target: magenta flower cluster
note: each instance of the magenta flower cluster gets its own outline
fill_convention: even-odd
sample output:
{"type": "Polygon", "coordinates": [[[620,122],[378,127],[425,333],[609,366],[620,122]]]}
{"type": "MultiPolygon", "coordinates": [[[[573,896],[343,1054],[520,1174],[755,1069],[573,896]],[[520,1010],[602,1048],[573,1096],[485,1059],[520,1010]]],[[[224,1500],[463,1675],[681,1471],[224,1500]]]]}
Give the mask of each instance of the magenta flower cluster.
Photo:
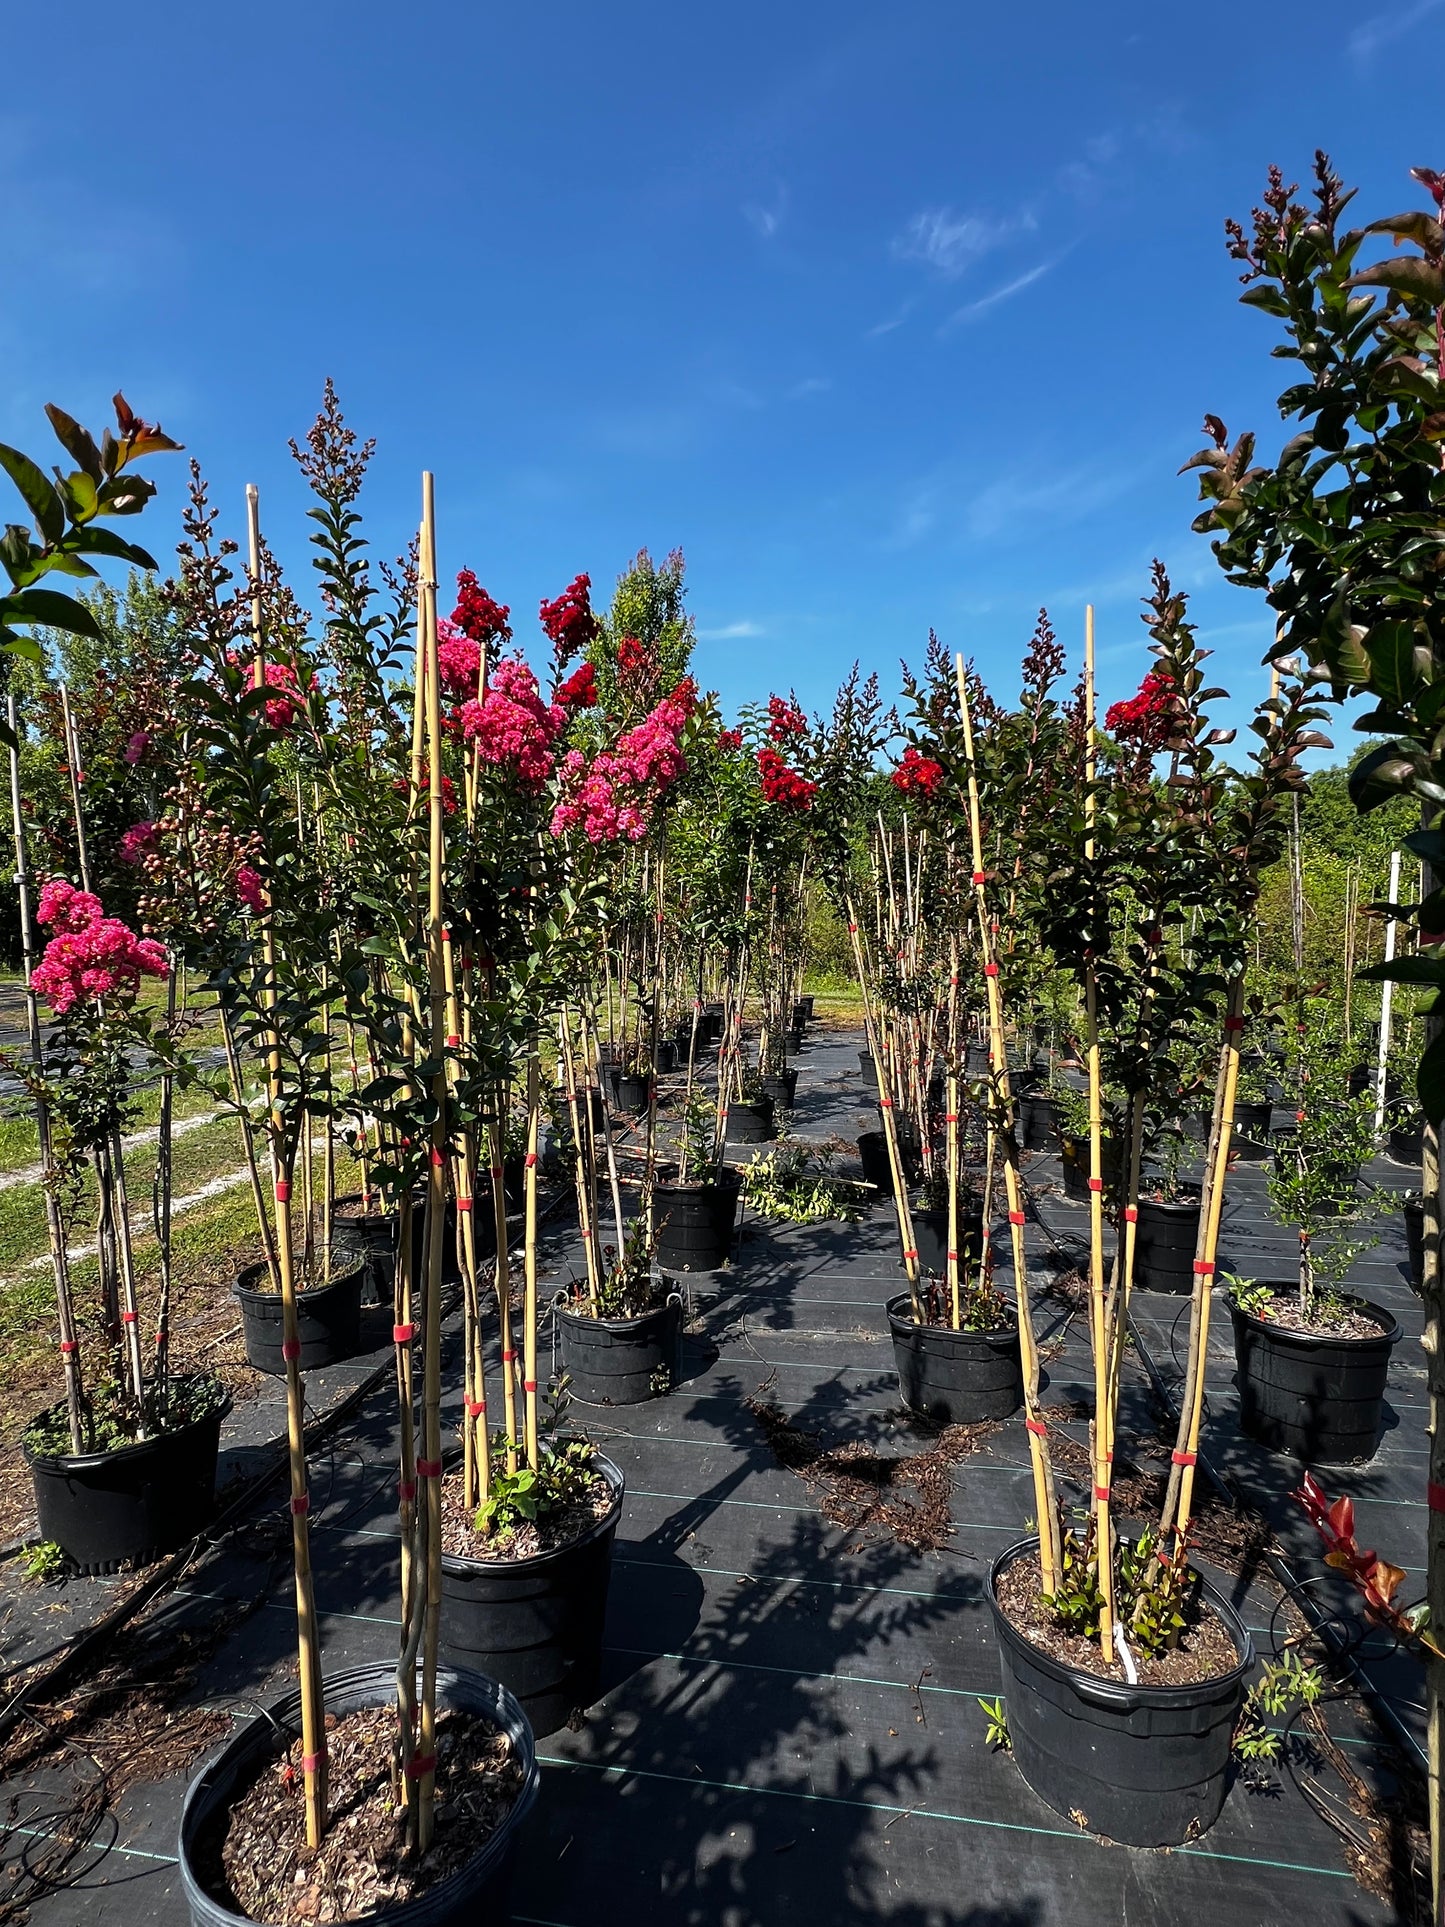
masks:
{"type": "Polygon", "coordinates": [[[141,821],[129,827],[122,835],[117,850],[118,861],[132,867],[139,866],[147,855],[151,854],[157,847],[157,825],[152,821],[141,821]]]}
{"type": "Polygon", "coordinates": [[[37,922],[55,932],[31,976],[34,989],[62,1017],[78,1002],[98,1002],[117,995],[128,998],[134,994],[142,975],[164,976],[168,967],[167,951],[159,942],[140,938],[120,919],[106,916],[98,898],[58,877],[45,883],[37,909],[37,922]]]}
{"type": "Polygon", "coordinates": [[[440,687],[445,694],[463,700],[476,697],[481,666],[480,644],[444,616],[438,619],[438,658],[440,687]]]}
{"type": "Polygon", "coordinates": [[[534,674],[525,662],[509,657],[497,665],[484,699],[467,701],[459,712],[463,737],[476,745],[482,761],[511,773],[523,788],[534,793],[543,787],[554,768],[553,744],[567,721],[566,711],[559,705],[543,704],[534,674]]]}
{"type": "Polygon", "coordinates": [[[553,813],[550,827],[554,837],[579,828],[590,843],[641,840],[647,833],[652,805],[687,769],[681,739],[696,702],[695,685],[687,678],[637,725],[620,737],[613,749],[599,752],[589,763],[580,751],[572,751],[562,760],[563,796],[553,813]]]}

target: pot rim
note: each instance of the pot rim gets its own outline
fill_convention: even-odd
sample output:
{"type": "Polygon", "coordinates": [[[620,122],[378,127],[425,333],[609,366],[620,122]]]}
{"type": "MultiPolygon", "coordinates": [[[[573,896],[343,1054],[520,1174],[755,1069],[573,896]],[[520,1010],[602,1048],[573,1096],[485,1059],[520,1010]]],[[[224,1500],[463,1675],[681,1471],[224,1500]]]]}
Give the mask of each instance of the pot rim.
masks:
{"type": "Polygon", "coordinates": [[[1140,1195],[1137,1207],[1141,1212],[1146,1206],[1152,1212],[1167,1212],[1183,1214],[1191,1213],[1198,1215],[1202,1209],[1202,1198],[1165,1200],[1157,1200],[1140,1195]]]}
{"type": "MultiPolygon", "coordinates": [[[[1385,1307],[1355,1293],[1341,1293],[1342,1301],[1367,1313],[1376,1319],[1381,1328],[1376,1337],[1345,1333],[1307,1333],[1283,1327],[1243,1310],[1231,1299],[1227,1300],[1231,1317],[1279,1342],[1305,1347],[1332,1345],[1363,1347],[1384,1343],[1392,1347],[1403,1337],[1403,1328],[1396,1316],[1385,1307]]],[[[1291,1291],[1295,1289],[1293,1281],[1264,1279],[1257,1282],[1291,1291]]]]}
{"type": "MultiPolygon", "coordinates": [[[[442,1551],[442,1570],[458,1575],[475,1571],[524,1575],[541,1571],[548,1565],[590,1544],[619,1523],[626,1492],[625,1474],[610,1458],[595,1448],[594,1463],[613,1490],[613,1502],[607,1511],[576,1538],[562,1545],[550,1547],[521,1559],[499,1561],[442,1551]]],[[[451,1470],[461,1457],[459,1449],[449,1456],[446,1469],[451,1470]]]]}
{"type": "MultiPolygon", "coordinates": [[[[172,1379],[207,1380],[222,1387],[223,1397],[215,1410],[192,1419],[185,1424],[107,1451],[79,1454],[46,1454],[32,1450],[23,1434],[20,1447],[27,1466],[58,1470],[66,1473],[81,1472],[125,1462],[128,1457],[142,1455],[162,1444],[175,1441],[213,1422],[221,1423],[233,1408],[234,1401],[231,1394],[217,1374],[209,1372],[172,1374],[172,1379]]],[[[33,1416],[30,1425],[64,1408],[65,1400],[59,1400],[33,1416]]]]}
{"type": "MultiPolygon", "coordinates": [[[[258,1927],[248,1916],[237,1914],[203,1887],[194,1872],[193,1810],[209,1792],[210,1777],[223,1762],[260,1744],[300,1722],[300,1693],[294,1688],[264,1704],[263,1709],[233,1731],[224,1744],[203,1763],[186,1788],[177,1834],[177,1864],[181,1874],[183,1894],[203,1896],[218,1918],[235,1927],[258,1927]]],[[[450,1890],[459,1896],[476,1863],[522,1826],[535,1804],[541,1782],[530,1723],[516,1696],[506,1686],[487,1675],[474,1673],[470,1676],[485,1680],[498,1693],[498,1710],[514,1730],[510,1735],[527,1766],[514,1804],[494,1831],[456,1871],[410,1901],[399,1903],[383,1913],[357,1917],[358,1927],[370,1920],[400,1923],[412,1907],[447,1905],[450,1890]]],[[[395,1696],[395,1667],[384,1663],[357,1666],[322,1676],[323,1695],[329,1699],[375,1681],[381,1706],[392,1704],[395,1696]]],[[[447,1705],[446,1693],[467,1676],[467,1670],[443,1665],[437,1670],[438,1706],[447,1705]]]]}
{"type": "Polygon", "coordinates": [[[556,1308],[559,1318],[569,1320],[584,1328],[600,1326],[609,1330],[624,1333],[648,1320],[653,1319],[667,1312],[674,1301],[681,1307],[680,1295],[675,1288],[669,1291],[662,1304],[629,1318],[614,1318],[594,1317],[589,1313],[577,1310],[566,1304],[558,1304],[556,1308]]]}
{"type": "Polygon", "coordinates": [[[1233,1640],[1238,1657],[1233,1669],[1198,1681],[1177,1684],[1131,1685],[1076,1668],[1041,1649],[1007,1615],[997,1597],[997,1582],[1004,1569],[1015,1560],[1039,1548],[1039,1535],[1029,1533],[997,1554],[988,1574],[987,1595],[996,1625],[1022,1647],[1032,1662],[1054,1678],[1072,1687],[1093,1706],[1108,1706],[1125,1715],[1141,1707],[1167,1708],[1242,1682],[1256,1661],[1253,1637],[1233,1606],[1196,1565],[1191,1567],[1200,1582],[1201,1591],[1233,1640]]]}
{"type": "Polygon", "coordinates": [[[892,1330],[908,1334],[922,1332],[930,1333],[953,1340],[974,1340],[985,1341],[1019,1336],[1016,1316],[1010,1309],[1006,1314],[1007,1323],[988,1331],[956,1331],[950,1327],[919,1323],[910,1317],[903,1316],[897,1308],[911,1304],[911,1294],[906,1290],[886,1300],[885,1310],[892,1330]]]}
{"type": "MultiPolygon", "coordinates": [[[[364,1281],[367,1263],[363,1257],[349,1270],[345,1270],[325,1284],[307,1285],[296,1292],[297,1299],[315,1300],[349,1285],[355,1281],[364,1281]]],[[[232,1282],[232,1294],[244,1304],[250,1301],[265,1303],[278,1302],[280,1294],[275,1291],[242,1285],[241,1278],[251,1272],[265,1269],[264,1261],[259,1261],[256,1266],[248,1266],[232,1282]]]]}

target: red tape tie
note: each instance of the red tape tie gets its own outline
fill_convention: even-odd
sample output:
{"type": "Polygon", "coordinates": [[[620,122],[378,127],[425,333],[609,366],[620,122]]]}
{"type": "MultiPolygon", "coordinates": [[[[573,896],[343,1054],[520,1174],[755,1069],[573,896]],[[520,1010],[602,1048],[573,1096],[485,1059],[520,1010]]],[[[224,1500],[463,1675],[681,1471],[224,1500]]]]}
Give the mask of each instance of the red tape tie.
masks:
{"type": "Polygon", "coordinates": [[[524,1393],[535,1393],[537,1389],[537,1381],[524,1379],[523,1384],[524,1393]]]}
{"type": "Polygon", "coordinates": [[[946,1260],[951,1263],[957,1263],[959,1259],[959,1255],[957,1251],[951,1250],[946,1253],[946,1260]]]}
{"type": "Polygon", "coordinates": [[[1102,1178],[1097,1178],[1091,1176],[1088,1181],[1088,1188],[1094,1192],[1102,1192],[1104,1188],[1104,1184],[1102,1178]]]}
{"type": "Polygon", "coordinates": [[[406,1762],[405,1774],[408,1779],[418,1780],[435,1771],[436,1765],[436,1755],[415,1755],[406,1762]]]}
{"type": "Polygon", "coordinates": [[[981,870],[975,870],[972,874],[972,881],[975,886],[984,884],[987,879],[987,873],[981,870]]]}
{"type": "Polygon", "coordinates": [[[459,1034],[449,1034],[446,1040],[447,1047],[450,1049],[458,1049],[461,1044],[461,1038],[459,1034]]]}
{"type": "Polygon", "coordinates": [[[274,1191],[276,1201],[283,1204],[289,1201],[290,1195],[290,1182],[285,1180],[279,1180],[275,1182],[274,1191]]]}
{"type": "Polygon", "coordinates": [[[1130,1206],[1124,1208],[1123,1216],[1125,1222],[1130,1224],[1137,1223],[1138,1219],[1138,1211],[1136,1207],[1130,1206]]]}
{"type": "Polygon", "coordinates": [[[1223,1025],[1224,1030],[1228,1033],[1235,1033],[1242,1032],[1245,1027],[1245,1019],[1240,1016],[1226,1016],[1223,1025]]]}
{"type": "Polygon", "coordinates": [[[315,1754],[303,1755],[301,1762],[302,1772],[308,1775],[315,1773],[328,1757],[325,1747],[315,1754]]]}
{"type": "Polygon", "coordinates": [[[994,978],[998,976],[999,972],[999,968],[996,963],[991,962],[984,965],[984,973],[986,977],[994,978]]]}
{"type": "Polygon", "coordinates": [[[290,1501],[290,1510],[293,1516],[303,1516],[309,1513],[310,1507],[310,1496],[308,1492],[298,1497],[293,1497],[290,1501]]]}
{"type": "Polygon", "coordinates": [[[1181,1466],[1194,1467],[1197,1462],[1197,1453],[1190,1451],[1181,1451],[1176,1449],[1171,1454],[1172,1463],[1181,1466]]]}
{"type": "Polygon", "coordinates": [[[442,1463],[440,1459],[435,1460],[417,1459],[416,1464],[416,1471],[419,1478],[428,1479],[439,1479],[442,1474],[442,1463]]]}
{"type": "Polygon", "coordinates": [[[393,1342],[400,1345],[410,1343],[415,1334],[415,1324],[409,1323],[405,1324],[393,1324],[393,1342]]]}
{"type": "Polygon", "coordinates": [[[532,1169],[537,1165],[538,1157],[535,1152],[530,1152],[525,1156],[524,1169],[532,1169]]]}
{"type": "Polygon", "coordinates": [[[138,1315],[135,1310],[123,1310],[121,1314],[122,1323],[126,1325],[131,1325],[136,1324],[138,1315]]]}
{"type": "Polygon", "coordinates": [[[1095,1484],[1094,1489],[1094,1496],[1096,1501],[1102,1504],[1108,1504],[1110,1496],[1110,1487],[1095,1484]]]}
{"type": "Polygon", "coordinates": [[[918,1257],[918,1253],[916,1249],[911,1250],[905,1250],[903,1255],[905,1262],[916,1262],[918,1257]]]}
{"type": "Polygon", "coordinates": [[[1427,1484],[1427,1507],[1433,1512],[1445,1512],[1445,1487],[1432,1482],[1427,1484]]]}
{"type": "Polygon", "coordinates": [[[73,1340],[61,1340],[59,1349],[62,1356],[69,1356],[79,1351],[79,1341],[73,1340]]]}
{"type": "Polygon", "coordinates": [[[399,1481],[399,1498],[404,1503],[410,1503],[415,1500],[416,1492],[415,1481],[399,1481]]]}
{"type": "Polygon", "coordinates": [[[473,1201],[469,1195],[468,1197],[459,1197],[456,1201],[456,1207],[459,1212],[468,1212],[472,1211],[473,1201]]]}
{"type": "Polygon", "coordinates": [[[300,1358],[302,1349],[300,1338],[291,1340],[283,1340],[282,1349],[283,1360],[290,1362],[300,1358]]]}
{"type": "Polygon", "coordinates": [[[468,1418],[475,1419],[484,1415],[486,1407],[484,1402],[467,1399],[464,1404],[468,1418]]]}
{"type": "Polygon", "coordinates": [[[958,1114],[945,1114],[945,1124],[955,1124],[959,1121],[958,1114]]]}
{"type": "Polygon", "coordinates": [[[1024,1212],[1009,1211],[1008,1218],[1011,1225],[1024,1225],[1027,1219],[1024,1212]]]}
{"type": "Polygon", "coordinates": [[[505,1364],[510,1364],[516,1361],[517,1354],[515,1350],[503,1350],[501,1353],[501,1361],[505,1364]]]}
{"type": "Polygon", "coordinates": [[[1211,1275],[1215,1268],[1214,1262],[1207,1260],[1194,1260],[1192,1268],[1196,1275],[1206,1277],[1211,1275]]]}
{"type": "Polygon", "coordinates": [[[1047,1436],[1047,1426],[1044,1421],[1026,1417],[1025,1423],[1027,1431],[1036,1436],[1047,1436]]]}

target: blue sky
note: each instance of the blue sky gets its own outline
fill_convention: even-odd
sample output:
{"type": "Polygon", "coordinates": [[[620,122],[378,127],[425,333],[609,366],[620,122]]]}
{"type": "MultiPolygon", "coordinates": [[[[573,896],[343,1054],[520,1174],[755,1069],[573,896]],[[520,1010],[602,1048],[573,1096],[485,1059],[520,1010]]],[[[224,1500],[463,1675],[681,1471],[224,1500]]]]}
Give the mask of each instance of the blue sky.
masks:
{"type": "MultiPolygon", "coordinates": [[[[1156,552],[1188,587],[1222,680],[1243,698],[1258,693],[1267,626],[1260,603],[1218,580],[1180,464],[1198,445],[1205,410],[1275,437],[1270,322],[1240,307],[1221,222],[1248,213],[1272,159],[1298,180],[1322,143],[1372,214],[1415,203],[1410,164],[1445,165],[1434,73],[1445,50],[1445,0],[1356,9],[1329,4],[976,8],[955,4],[497,5],[257,0],[243,10],[81,3],[31,15],[32,75],[0,105],[5,274],[0,279],[0,438],[45,451],[44,401],[97,421],[115,387],[197,454],[235,525],[246,481],[259,483],[267,534],[287,562],[304,568],[304,495],[286,454],[332,374],[353,425],[379,442],[364,506],[373,544],[392,554],[415,522],[422,466],[436,470],[442,569],[471,565],[533,640],[535,605],[584,568],[603,591],[639,545],[686,550],[702,677],[731,704],[791,684],[818,706],[857,656],[895,691],[899,656],[918,662],[930,623],[1006,693],[1041,602],[1076,648],[1086,599],[1096,602],[1105,697],[1132,690],[1145,663],[1137,608],[1156,552]]],[[[160,554],[173,543],[183,469],[171,461],[145,539],[160,554]]]]}

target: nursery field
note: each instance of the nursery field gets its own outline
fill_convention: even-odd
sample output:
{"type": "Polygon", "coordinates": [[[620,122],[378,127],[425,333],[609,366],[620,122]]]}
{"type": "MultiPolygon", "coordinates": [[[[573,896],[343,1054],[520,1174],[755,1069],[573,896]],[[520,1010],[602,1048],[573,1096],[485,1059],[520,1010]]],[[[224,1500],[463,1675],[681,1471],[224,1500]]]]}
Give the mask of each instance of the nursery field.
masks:
{"type": "MultiPolygon", "coordinates": [[[[1276,1653],[1305,1626],[1279,1571],[1330,1611],[1370,1675],[1366,1694],[1343,1665],[1309,1719],[1292,1723],[1279,1761],[1235,1773],[1222,1817],[1205,1839],[1163,1854],[1102,1843],[1044,1806],[988,1741],[980,1702],[1000,1688],[982,1594],[987,1571],[1029,1512],[1029,1462],[1016,1424],[930,1429],[901,1410],[881,1306],[896,1281],[887,1216],[875,1207],[857,1226],[776,1227],[746,1215],[730,1269],[687,1282],[682,1375],[667,1399],[622,1413],[589,1412],[590,1434],[626,1475],[627,1497],[607,1611],[602,1696],[540,1747],[544,1790],[521,1847],[511,1918],[563,1927],[659,1907],[678,1922],[871,1921],[1034,1927],[1080,1918],[1192,1922],[1206,1907],[1229,1918],[1385,1923],[1397,1918],[1390,1888],[1411,1848],[1397,1790],[1398,1746],[1371,1703],[1378,1691],[1418,1736],[1418,1692],[1381,1662],[1346,1591],[1323,1588],[1312,1532],[1286,1503],[1269,1516],[1215,1496],[1204,1506],[1199,1558],[1240,1609],[1261,1655],[1276,1653]]],[[[30,1918],[45,1921],[185,1921],[172,1843],[184,1783],[216,1732],[286,1684],[292,1608],[284,1511],[273,1491],[210,1541],[125,1633],[100,1677],[29,1711],[6,1747],[7,1861],[26,1887],[48,1863],[30,1918]],[[162,1746],[185,1764],[159,1773],[162,1746]]],[[[317,1594],[327,1670],[391,1657],[397,1637],[394,1398],[378,1383],[318,1450],[313,1519],[317,1594]]],[[[1034,1297],[1049,1407],[1087,1475],[1086,1428],[1069,1415],[1088,1397],[1089,1367],[1074,1266],[1087,1212],[1062,1196],[1057,1158],[1027,1161],[1031,1216],[1045,1252],[1034,1297]]],[[[1392,1367],[1386,1438],[1374,1464],[1342,1475],[1373,1535],[1416,1564],[1424,1541],[1413,1475],[1422,1447],[1418,1372],[1406,1353],[1392,1367]]],[[[858,1035],[813,1033],[801,1056],[795,1130],[813,1140],[853,1137],[868,1099],[858,1072],[858,1035]]],[[[1141,1291],[1134,1312],[1138,1351],[1125,1385],[1142,1446],[1129,1478],[1158,1476],[1150,1365],[1168,1392],[1177,1377],[1178,1301],[1141,1291]]],[[[1251,1471],[1238,1438],[1227,1346],[1212,1355],[1205,1452],[1225,1478],[1251,1471]]],[[[1224,1237],[1231,1252],[1288,1245],[1263,1208],[1258,1175],[1242,1165],[1231,1178],[1224,1237]]],[[[1370,1275],[1370,1290],[1410,1316],[1402,1238],[1388,1228],[1370,1275]]],[[[581,1263],[575,1235],[559,1220],[543,1244],[549,1287],[581,1263]]],[[[239,1407],[223,1434],[223,1464],[245,1461],[260,1414],[239,1407]]],[[[60,1593],[114,1597],[120,1581],[73,1581],[60,1593]]],[[[1375,1176],[1402,1185],[1409,1175],[1382,1163],[1375,1176]]]]}

